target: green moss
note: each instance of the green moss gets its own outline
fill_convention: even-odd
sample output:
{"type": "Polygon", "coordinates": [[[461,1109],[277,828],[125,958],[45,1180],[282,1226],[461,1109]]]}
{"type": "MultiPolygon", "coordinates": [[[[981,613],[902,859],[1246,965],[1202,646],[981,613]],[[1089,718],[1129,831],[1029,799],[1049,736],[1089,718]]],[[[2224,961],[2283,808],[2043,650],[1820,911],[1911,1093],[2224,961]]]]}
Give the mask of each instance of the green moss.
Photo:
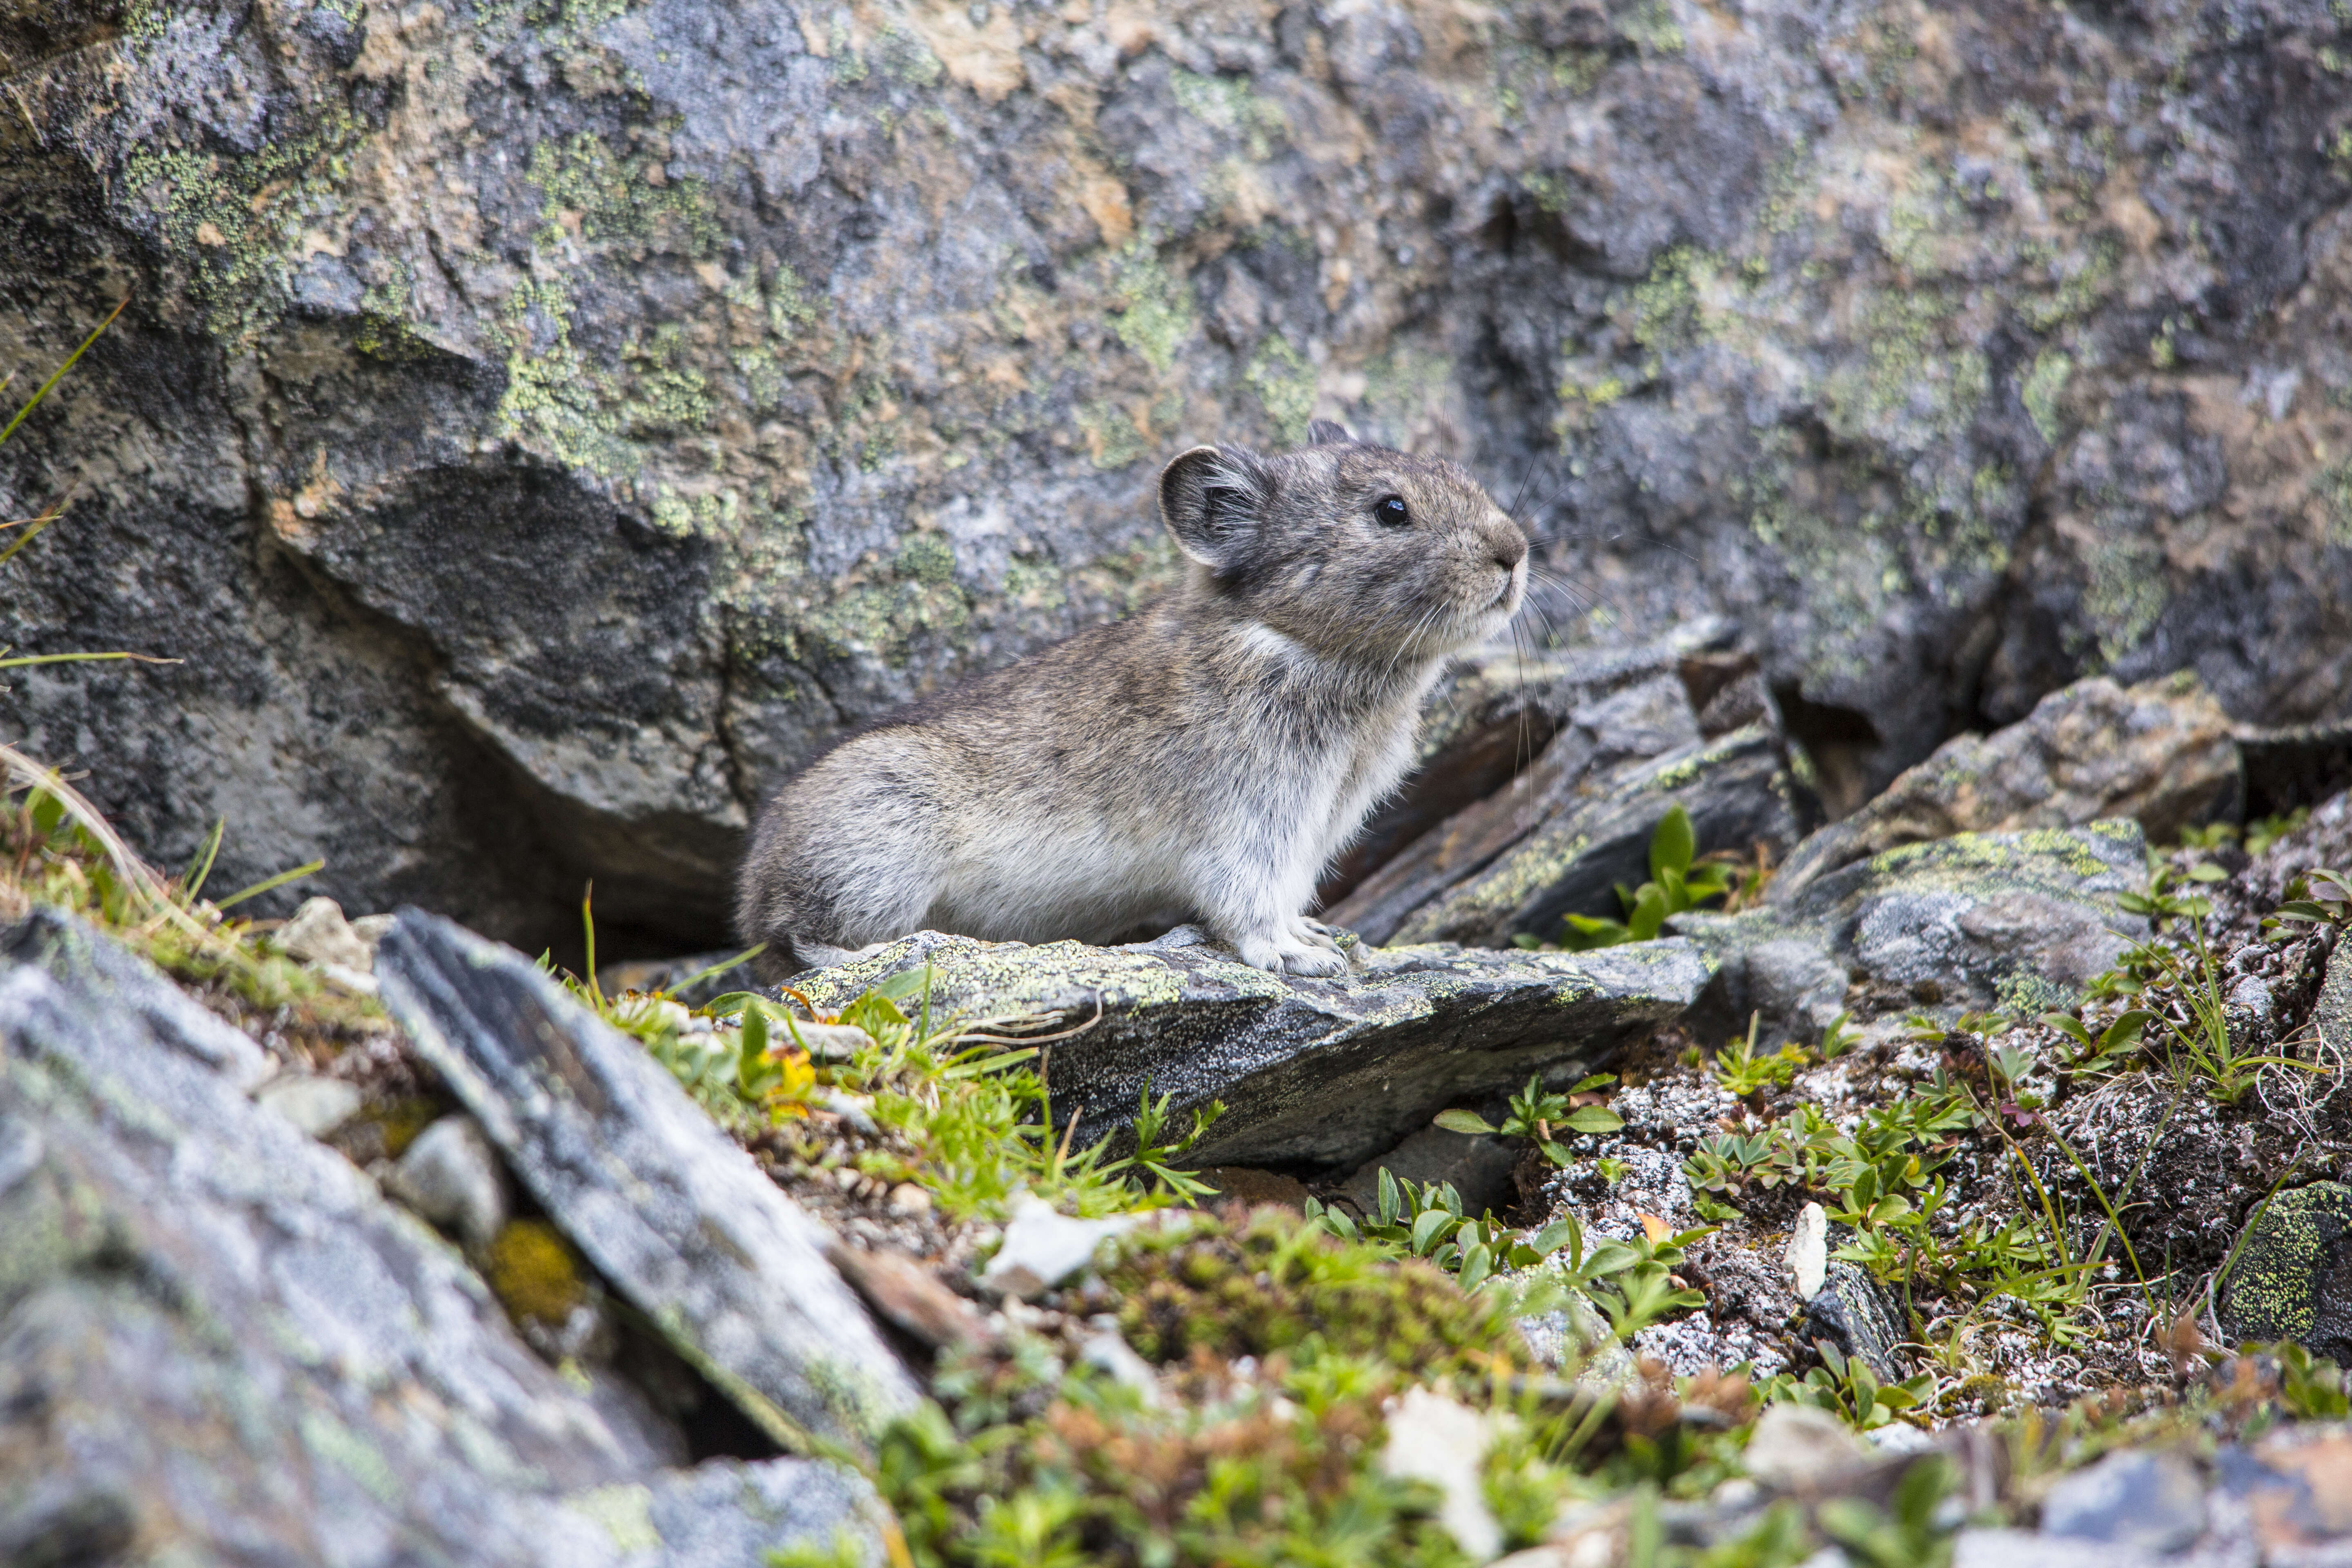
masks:
{"type": "Polygon", "coordinates": [[[2105,535],[2086,551],[2084,563],[2089,578],[2083,605],[2095,627],[2100,657],[2110,665],[2140,644],[2159,619],[2168,599],[2160,546],[2125,519],[2109,519],[2105,525],[2105,535]]]}
{"type": "Polygon", "coordinates": [[[1645,51],[1655,53],[1676,53],[1687,47],[1685,36],[1675,19],[1669,0],[1641,0],[1617,17],[1614,29],[1621,36],[1645,51]]]}
{"type": "Polygon", "coordinates": [[[404,1489],[391,1466],[373,1447],[325,1408],[304,1409],[297,1423],[304,1448],[316,1458],[333,1464],[355,1479],[382,1504],[397,1507],[404,1500],[404,1489]]]}
{"type": "Polygon", "coordinates": [[[2021,399],[2035,426],[2045,441],[2054,443],[2059,434],[2058,402],[2074,368],[2071,357],[2057,349],[2047,349],[2038,355],[2021,390],[2021,399]]]}
{"type": "Polygon", "coordinates": [[[1378,1247],[1340,1241],[1287,1210],[1267,1207],[1250,1212],[1234,1225],[1193,1226],[1147,1236],[1128,1244],[1104,1279],[1118,1296],[1121,1330],[1138,1352],[1154,1363],[1183,1362],[1197,1347],[1226,1359],[1294,1350],[1313,1333],[1333,1352],[1367,1358],[1416,1375],[1491,1371],[1521,1365],[1527,1353],[1508,1313],[1496,1296],[1465,1295],[1443,1271],[1414,1259],[1393,1261],[1378,1247]]]}
{"type": "Polygon", "coordinates": [[[1195,330],[1196,321],[1188,286],[1171,275],[1153,247],[1139,239],[1118,257],[1114,274],[1114,292],[1125,302],[1118,308],[1111,325],[1122,342],[1145,359],[1158,374],[1166,375],[1172,368],[1181,343],[1195,330]]]}
{"type": "Polygon", "coordinates": [[[1282,444],[1292,447],[1303,442],[1312,417],[1317,392],[1317,380],[1312,365],[1277,331],[1267,335],[1244,374],[1282,444]]]}
{"type": "Polygon", "coordinates": [[[640,1484],[621,1483],[576,1493],[565,1499],[563,1506],[602,1528],[615,1551],[624,1553],[657,1551],[663,1542],[651,1520],[651,1489],[640,1484]]]}
{"type": "Polygon", "coordinates": [[[1147,456],[1150,449],[1142,432],[1139,430],[1132,416],[1111,403],[1093,399],[1079,405],[1076,415],[1081,433],[1087,437],[1090,461],[1096,468],[1108,470],[1123,468],[1147,456]]]}
{"type": "Polygon", "coordinates": [[[894,568],[903,577],[929,584],[946,584],[953,582],[956,563],[951,545],[944,534],[929,531],[918,531],[906,539],[894,561],[894,568]]]}
{"type": "Polygon", "coordinates": [[[2327,526],[2326,538],[2330,543],[2352,547],[2352,459],[2346,459],[2323,468],[2312,477],[2311,489],[2322,504],[2327,526]]]}
{"type": "Polygon", "coordinates": [[[1171,71],[1171,86],[1179,106],[1214,129],[1241,137],[1252,160],[1262,163],[1271,157],[1275,145],[1287,133],[1289,121],[1280,107],[1253,92],[1246,78],[1200,75],[1178,66],[1171,71]]]}
{"type": "Polygon", "coordinates": [[[529,1218],[511,1221],[492,1239],[483,1269],[488,1285],[512,1317],[560,1328],[587,1298],[588,1283],[583,1265],[563,1234],[545,1219],[529,1218]]]}

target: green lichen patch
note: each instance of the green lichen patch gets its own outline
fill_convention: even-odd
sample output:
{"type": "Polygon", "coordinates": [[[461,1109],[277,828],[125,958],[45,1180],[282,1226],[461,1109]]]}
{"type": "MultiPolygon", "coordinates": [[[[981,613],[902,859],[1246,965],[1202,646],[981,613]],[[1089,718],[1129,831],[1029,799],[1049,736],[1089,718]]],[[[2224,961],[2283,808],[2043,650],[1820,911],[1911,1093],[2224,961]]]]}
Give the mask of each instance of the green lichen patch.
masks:
{"type": "Polygon", "coordinates": [[[125,160],[121,178],[125,197],[150,211],[164,251],[188,270],[188,290],[207,332],[242,348],[278,321],[291,302],[290,280],[305,254],[302,237],[312,229],[339,224],[352,155],[371,128],[346,109],[327,109],[304,129],[244,155],[143,144],[125,160]]]}
{"type": "Polygon", "coordinates": [[[2261,1210],[2228,1282],[2227,1323],[2234,1337],[2251,1341],[2310,1342],[2319,1327],[2321,1284],[2335,1273],[2352,1228],[2352,1186],[2329,1180],[2277,1194],[2261,1210]]]}
{"type": "Polygon", "coordinates": [[[1313,416],[1317,391],[1317,379],[1312,366],[1286,338],[1278,332],[1267,334],[1244,372],[1244,379],[1255,393],[1267,420],[1285,447],[1302,443],[1313,416]]]}

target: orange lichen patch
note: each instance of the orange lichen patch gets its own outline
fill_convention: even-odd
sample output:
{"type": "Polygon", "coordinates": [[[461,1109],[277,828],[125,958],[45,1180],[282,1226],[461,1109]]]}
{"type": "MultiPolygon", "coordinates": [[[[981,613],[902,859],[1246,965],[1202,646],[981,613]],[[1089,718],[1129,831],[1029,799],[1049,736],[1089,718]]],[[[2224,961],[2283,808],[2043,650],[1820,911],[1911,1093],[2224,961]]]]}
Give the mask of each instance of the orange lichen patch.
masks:
{"type": "Polygon", "coordinates": [[[915,25],[953,80],[971,89],[986,102],[995,103],[1026,84],[1026,74],[1020,58],[1021,37],[1009,8],[994,8],[985,25],[974,26],[964,5],[950,1],[915,14],[915,25]]]}

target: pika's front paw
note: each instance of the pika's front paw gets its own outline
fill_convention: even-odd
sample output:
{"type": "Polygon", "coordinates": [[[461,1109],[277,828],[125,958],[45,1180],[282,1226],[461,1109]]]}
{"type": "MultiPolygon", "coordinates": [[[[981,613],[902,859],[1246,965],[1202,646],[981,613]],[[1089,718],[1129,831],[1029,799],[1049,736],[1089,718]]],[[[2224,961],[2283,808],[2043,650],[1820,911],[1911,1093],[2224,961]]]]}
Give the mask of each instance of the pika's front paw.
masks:
{"type": "Polygon", "coordinates": [[[1345,973],[1349,967],[1347,959],[1334,947],[1315,947],[1288,950],[1283,953],[1284,967],[1289,973],[1305,976],[1332,976],[1345,973]]]}
{"type": "Polygon", "coordinates": [[[1329,942],[1315,945],[1288,930],[1276,935],[1246,937],[1234,944],[1243,962],[1270,973],[1308,976],[1329,976],[1346,973],[1348,966],[1345,957],[1329,942]]]}

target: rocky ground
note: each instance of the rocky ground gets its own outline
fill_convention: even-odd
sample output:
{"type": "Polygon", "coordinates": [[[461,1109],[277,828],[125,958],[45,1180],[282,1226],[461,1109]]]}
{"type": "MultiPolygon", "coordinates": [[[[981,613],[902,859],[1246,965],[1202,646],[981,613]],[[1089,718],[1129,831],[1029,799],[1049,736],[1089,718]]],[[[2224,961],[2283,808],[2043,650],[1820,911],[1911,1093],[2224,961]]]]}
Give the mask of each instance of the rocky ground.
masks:
{"type": "Polygon", "coordinates": [[[317,899],[291,920],[247,922],[143,866],[74,788],[13,753],[0,873],[0,1541],[8,1561],[240,1561],[263,1547],[331,1563],[1771,1563],[2324,1562],[2352,1550],[2342,1247],[2352,1226],[2351,952],[2352,801],[2340,733],[2231,727],[2193,680],[2079,684],[2005,730],[1954,741],[1859,811],[1824,827],[1752,665],[1705,627],[1627,656],[1474,659],[1443,697],[1419,779],[1328,891],[1400,931],[1329,982],[1264,976],[1185,927],[1140,947],[1024,949],[923,934],[765,994],[739,989],[727,960],[564,974],[415,910],[354,921],[317,899]],[[1406,928],[1475,920],[1495,947],[1413,940],[1406,928]],[[2249,817],[2246,798],[2301,790],[2312,804],[2249,817]]]}

